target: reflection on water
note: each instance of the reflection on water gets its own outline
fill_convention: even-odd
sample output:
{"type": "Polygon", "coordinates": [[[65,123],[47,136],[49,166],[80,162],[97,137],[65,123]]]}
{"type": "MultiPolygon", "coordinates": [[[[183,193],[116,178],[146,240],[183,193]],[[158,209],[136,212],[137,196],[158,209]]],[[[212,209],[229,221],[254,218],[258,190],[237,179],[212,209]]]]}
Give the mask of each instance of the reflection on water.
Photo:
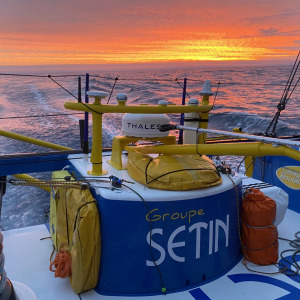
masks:
{"type": "MultiPolygon", "coordinates": [[[[278,66],[274,67],[250,67],[174,70],[124,71],[111,74],[104,73],[90,79],[90,89],[104,90],[110,94],[117,76],[118,78],[110,100],[110,104],[116,104],[116,94],[120,92],[128,93],[128,104],[141,103],[155,104],[160,100],[165,100],[177,104],[181,104],[183,78],[187,77],[187,97],[201,99],[199,93],[205,80],[209,79],[212,83],[212,89],[216,94],[210,98],[215,107],[210,116],[209,129],[231,130],[235,127],[241,127],[246,132],[253,133],[264,132],[276,111],[276,106],[280,99],[292,66],[278,66]]],[[[74,98],[48,78],[0,76],[0,118],[1,130],[10,131],[77,149],[80,148],[78,122],[82,115],[65,109],[63,105],[65,101],[74,101],[74,98]],[[54,116],[58,114],[70,114],[67,116],[54,116]],[[41,115],[53,115],[48,117],[37,117],[41,115]]],[[[2,220],[1,224],[5,228],[18,227],[45,222],[44,212],[48,206],[48,197],[46,193],[35,188],[27,188],[26,192],[20,192],[16,187],[9,187],[4,203],[2,220]],[[36,201],[31,202],[33,196],[36,201]]],[[[284,135],[298,133],[300,126],[300,120],[298,119],[300,91],[299,87],[294,93],[280,119],[278,126],[279,134],[284,135]]],[[[121,134],[121,114],[108,114],[103,116],[104,131],[103,138],[103,147],[111,146],[112,137],[117,134],[121,134]]],[[[0,136],[0,150],[1,154],[38,152],[46,149],[4,138],[0,136]]],[[[56,81],[73,94],[77,96],[77,76],[72,77],[55,77],[56,81]]],[[[180,122],[178,116],[172,114],[171,118],[174,123],[180,122]]],[[[82,76],[82,88],[86,84],[82,76]]]]}
{"type": "MultiPolygon", "coordinates": [[[[155,104],[160,100],[166,100],[180,105],[183,91],[175,79],[182,85],[183,77],[188,77],[187,86],[187,92],[190,97],[200,99],[200,93],[204,80],[208,79],[212,80],[212,88],[215,93],[218,89],[216,99],[213,95],[210,100],[215,103],[209,127],[219,129],[229,129],[244,124],[248,131],[264,131],[276,111],[276,106],[280,99],[290,71],[290,66],[283,67],[254,67],[227,69],[223,69],[156,71],[120,72],[116,74],[103,74],[98,77],[91,77],[90,84],[90,89],[97,89],[104,90],[110,93],[117,75],[118,79],[109,103],[116,104],[116,94],[120,92],[128,92],[129,103],[144,103],[155,104]],[[101,78],[105,76],[111,79],[101,78]]],[[[50,142],[59,143],[72,148],[79,148],[78,121],[81,116],[65,109],[63,105],[64,101],[76,100],[48,78],[20,77],[8,77],[0,76],[0,95],[1,129],[15,132],[37,138],[45,139],[50,142]],[[45,118],[35,117],[41,115],[64,114],[73,114],[66,116],[53,116],[45,118]],[[9,117],[19,117],[36,116],[31,118],[11,119],[2,119],[9,117]]],[[[282,126],[294,132],[300,125],[297,114],[299,110],[299,98],[300,92],[298,88],[294,93],[281,117],[282,126]]],[[[120,132],[120,115],[104,115],[105,134],[103,145],[107,146],[114,134],[120,132]]],[[[59,77],[54,79],[72,93],[77,96],[77,77],[59,77]]],[[[6,147],[1,147],[1,153],[12,153],[6,151],[6,147]]],[[[178,123],[178,119],[173,116],[173,121],[178,123]]]]}

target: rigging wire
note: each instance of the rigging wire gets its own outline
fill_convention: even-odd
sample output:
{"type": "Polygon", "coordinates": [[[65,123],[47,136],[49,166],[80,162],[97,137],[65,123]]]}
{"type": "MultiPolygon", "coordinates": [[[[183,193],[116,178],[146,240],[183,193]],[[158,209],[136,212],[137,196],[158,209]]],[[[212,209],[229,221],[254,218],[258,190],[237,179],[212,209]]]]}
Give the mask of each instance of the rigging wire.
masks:
{"type": "Polygon", "coordinates": [[[60,87],[73,97],[77,100],[79,99],[73,94],[65,88],[55,80],[53,79],[51,75],[48,75],[49,80],[50,79],[60,87]]]}
{"type": "MultiPolygon", "coordinates": [[[[64,90],[73,97],[77,100],[78,100],[78,98],[65,88],[51,77],[51,75],[48,75],[48,79],[49,78],[64,90]]],[[[100,113],[90,107],[83,102],[81,102],[77,101],[90,110],[89,112],[91,112],[101,115],[104,113],[100,113]]],[[[112,92],[111,93],[112,95],[112,92]]]]}
{"type": "MultiPolygon", "coordinates": [[[[44,115],[20,116],[14,116],[4,117],[0,117],[0,120],[11,119],[19,119],[33,118],[46,117],[50,117],[74,115],[84,115],[84,112],[79,112],[77,113],[72,113],[66,114],[68,113],[54,114],[44,115]]],[[[245,116],[245,114],[243,113],[237,114],[239,113],[235,113],[235,116],[245,116]]],[[[212,106],[212,110],[215,104],[216,97],[215,96],[212,106]]],[[[221,114],[228,115],[226,114],[230,115],[232,113],[228,112],[224,112],[221,114]]],[[[211,112],[211,115],[216,115],[220,113],[217,113],[211,112]]],[[[91,112],[93,110],[91,108],[87,106],[89,110],[90,108],[91,112]]],[[[85,103],[81,102],[81,104],[85,105],[85,103]]]]}
{"type": "Polygon", "coordinates": [[[276,127],[278,123],[281,112],[285,109],[287,103],[294,91],[300,80],[300,75],[297,81],[294,85],[292,90],[289,95],[289,92],[292,85],[297,72],[299,67],[300,63],[299,57],[300,51],[299,51],[291,71],[289,77],[282,95],[280,101],[277,106],[277,111],[274,116],[267,128],[264,134],[266,136],[276,137],[276,127]],[[272,126],[272,130],[269,134],[269,132],[272,126]]]}
{"type": "MultiPolygon", "coordinates": [[[[300,80],[300,75],[299,77],[291,92],[288,97],[287,100],[289,100],[294,91],[298,84],[300,80]]],[[[299,62],[300,64],[300,61],[299,62]]]]}
{"type": "Polygon", "coordinates": [[[116,77],[111,91],[108,99],[107,103],[108,105],[111,98],[113,92],[117,81],[118,79],[118,77],[116,77]]]}
{"type": "MultiPolygon", "coordinates": [[[[28,74],[6,73],[0,73],[0,76],[7,76],[24,77],[49,78],[49,76],[52,78],[80,77],[84,77],[86,75],[84,74],[74,74],[66,75],[68,74],[56,75],[42,75],[28,74]]],[[[220,83],[221,85],[246,86],[286,86],[286,84],[270,83],[262,83],[240,82],[232,82],[228,81],[218,82],[211,81],[212,84],[216,84],[220,83]]],[[[167,79],[147,78],[149,79],[141,78],[124,78],[118,77],[119,82],[120,81],[144,81],[145,83],[145,80],[156,82],[174,82],[174,79],[170,78],[171,79],[167,79]]],[[[89,76],[92,78],[99,78],[107,80],[115,80],[116,77],[108,76],[103,76],[90,74],[89,76]]],[[[189,81],[194,82],[203,82],[203,79],[195,79],[189,78],[189,81]]],[[[180,76],[179,78],[175,78],[175,81],[181,80],[180,76]]]]}
{"type": "Polygon", "coordinates": [[[68,113],[70,114],[65,113],[57,114],[41,115],[18,116],[4,117],[0,117],[0,120],[11,119],[21,119],[32,118],[49,117],[62,116],[79,115],[83,115],[84,113],[82,112],[80,113],[68,113]]]}
{"type": "Polygon", "coordinates": [[[0,76],[7,76],[24,77],[28,77],[45,78],[49,78],[49,76],[54,77],[73,77],[86,76],[84,75],[72,74],[52,75],[44,75],[30,74],[26,74],[10,73],[0,73],[0,76]]]}
{"type": "Polygon", "coordinates": [[[219,80],[217,87],[217,90],[216,90],[214,99],[211,110],[213,109],[215,104],[216,100],[219,90],[220,84],[221,84],[219,80]]]}
{"type": "MultiPolygon", "coordinates": [[[[299,57],[300,51],[299,52],[295,60],[293,67],[292,66],[292,71],[291,71],[287,82],[281,98],[281,102],[287,94],[290,87],[290,83],[294,80],[291,78],[294,78],[295,74],[294,72],[294,75],[292,75],[297,63],[299,57]]],[[[299,61],[298,64],[299,66],[299,61]]]]}
{"type": "MultiPolygon", "coordinates": [[[[178,80],[178,78],[175,79],[175,80],[178,84],[183,91],[184,89],[184,88],[180,83],[178,80]]],[[[186,92],[184,93],[189,97],[187,98],[191,98],[189,94],[186,92]]]]}
{"type": "Polygon", "coordinates": [[[42,78],[46,78],[50,75],[41,75],[25,74],[20,74],[4,73],[0,73],[0,76],[8,76],[23,77],[31,77],[42,78]]]}

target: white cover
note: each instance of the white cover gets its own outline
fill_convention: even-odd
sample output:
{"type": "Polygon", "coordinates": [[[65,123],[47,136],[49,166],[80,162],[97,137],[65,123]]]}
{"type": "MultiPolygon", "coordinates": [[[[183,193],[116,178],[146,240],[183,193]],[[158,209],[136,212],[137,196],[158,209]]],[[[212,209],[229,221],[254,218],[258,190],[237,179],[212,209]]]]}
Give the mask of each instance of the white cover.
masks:
{"type": "Polygon", "coordinates": [[[276,226],[277,226],[283,221],[289,201],[289,197],[287,193],[283,190],[277,186],[273,186],[266,184],[266,187],[260,189],[260,185],[263,186],[264,182],[240,174],[242,178],[242,183],[243,187],[248,185],[257,184],[258,184],[258,187],[253,186],[253,188],[257,188],[261,190],[264,194],[272,199],[276,202],[276,218],[274,224],[276,226]]]}
{"type": "Polygon", "coordinates": [[[140,137],[149,137],[147,138],[168,136],[170,132],[160,132],[158,128],[161,125],[170,123],[169,117],[165,114],[142,114],[126,113],[122,120],[122,134],[127,136],[140,137]]]}

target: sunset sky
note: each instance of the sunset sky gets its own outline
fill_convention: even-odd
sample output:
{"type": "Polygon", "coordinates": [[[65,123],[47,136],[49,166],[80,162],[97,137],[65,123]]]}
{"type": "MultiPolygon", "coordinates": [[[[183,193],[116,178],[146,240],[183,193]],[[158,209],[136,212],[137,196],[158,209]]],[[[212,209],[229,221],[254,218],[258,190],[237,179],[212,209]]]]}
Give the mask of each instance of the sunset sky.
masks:
{"type": "Polygon", "coordinates": [[[300,7],[299,0],[183,0],[16,0],[1,0],[0,5],[0,65],[107,64],[161,62],[216,61],[264,61],[293,59],[300,48],[300,7]]]}

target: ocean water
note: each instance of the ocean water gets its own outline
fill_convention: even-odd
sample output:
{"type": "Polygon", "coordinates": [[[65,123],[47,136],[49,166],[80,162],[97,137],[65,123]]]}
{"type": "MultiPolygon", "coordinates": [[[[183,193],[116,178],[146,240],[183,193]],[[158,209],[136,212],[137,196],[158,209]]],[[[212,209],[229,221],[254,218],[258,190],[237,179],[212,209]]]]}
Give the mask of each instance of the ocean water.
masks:
{"type": "MultiPolygon", "coordinates": [[[[155,104],[161,100],[166,100],[172,103],[180,104],[182,100],[182,92],[183,78],[187,78],[187,91],[186,102],[191,98],[202,100],[199,93],[205,80],[211,80],[212,90],[215,94],[211,98],[214,108],[210,115],[208,128],[231,131],[235,127],[241,127],[246,133],[264,133],[276,111],[276,107],[280,100],[290,73],[292,66],[286,66],[250,67],[239,67],[176,69],[99,72],[90,73],[90,90],[102,90],[111,93],[110,104],[116,103],[116,94],[120,92],[128,93],[128,104],[142,103],[155,104]]],[[[78,90],[78,76],[57,76],[61,75],[82,75],[82,95],[84,99],[85,72],[67,72],[51,73],[55,82],[47,77],[0,75],[0,119],[1,129],[40,139],[76,149],[80,149],[79,127],[78,123],[83,114],[65,110],[63,105],[65,101],[77,101],[69,92],[77,98],[78,90]]],[[[47,212],[49,208],[49,194],[34,187],[19,187],[8,185],[7,192],[3,198],[2,214],[0,225],[5,229],[34,225],[47,222],[47,212]]],[[[300,90],[298,86],[289,100],[286,109],[282,112],[277,128],[277,135],[299,134],[300,124],[300,90]]],[[[114,135],[121,134],[121,114],[108,114],[103,116],[103,147],[110,147],[114,135]]],[[[48,151],[43,148],[9,139],[0,136],[0,154],[23,153],[29,153],[41,151],[48,151]]],[[[32,174],[36,177],[50,179],[51,174],[32,174]]],[[[179,115],[170,115],[171,121],[179,124],[179,115]]],[[[235,158],[231,162],[238,165],[240,158],[235,158]]],[[[49,75],[46,73],[33,73],[40,76],[49,75]]],[[[299,71],[295,79],[299,78],[299,71]]]]}

